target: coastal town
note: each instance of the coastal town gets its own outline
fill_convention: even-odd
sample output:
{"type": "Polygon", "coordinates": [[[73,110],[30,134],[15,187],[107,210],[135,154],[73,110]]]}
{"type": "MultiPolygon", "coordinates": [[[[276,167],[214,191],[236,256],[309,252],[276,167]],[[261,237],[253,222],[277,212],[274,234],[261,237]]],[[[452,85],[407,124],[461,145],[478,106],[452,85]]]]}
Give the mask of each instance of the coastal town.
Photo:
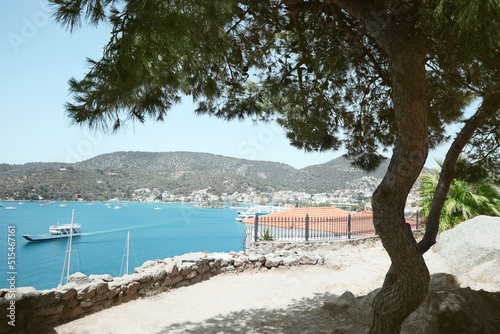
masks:
{"type": "MultiPolygon", "coordinates": [[[[178,195],[165,191],[161,193],[158,189],[152,189],[146,188],[136,189],[133,195],[133,200],[141,202],[163,202],[202,203],[202,205],[211,207],[221,205],[221,203],[229,203],[234,206],[253,204],[270,205],[284,205],[289,204],[297,207],[304,206],[333,206],[345,208],[351,211],[362,211],[367,210],[371,211],[371,197],[377,185],[361,188],[353,188],[341,189],[328,192],[309,194],[311,193],[286,190],[282,190],[273,192],[264,192],[258,191],[250,186],[246,192],[223,193],[219,195],[212,193],[210,187],[194,191],[187,195],[178,195]]],[[[420,199],[417,186],[414,186],[408,197],[407,204],[407,208],[412,208],[417,207],[420,199]]],[[[118,201],[120,199],[116,198],[112,200],[118,201]]]]}

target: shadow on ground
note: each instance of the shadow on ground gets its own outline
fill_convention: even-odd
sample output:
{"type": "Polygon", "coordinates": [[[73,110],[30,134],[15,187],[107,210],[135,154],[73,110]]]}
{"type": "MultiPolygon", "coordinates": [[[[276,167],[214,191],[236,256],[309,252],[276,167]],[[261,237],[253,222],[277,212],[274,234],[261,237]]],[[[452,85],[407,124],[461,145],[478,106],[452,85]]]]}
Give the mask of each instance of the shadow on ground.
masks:
{"type": "Polygon", "coordinates": [[[184,333],[203,334],[226,333],[281,333],[285,334],[306,333],[362,333],[368,331],[369,305],[364,305],[366,297],[356,297],[349,293],[345,293],[341,296],[328,293],[318,294],[313,297],[294,302],[286,309],[268,309],[264,308],[239,311],[198,323],[187,322],[174,324],[161,330],[156,334],[171,334],[184,333]],[[359,310],[362,306],[367,306],[364,311],[359,310]]]}

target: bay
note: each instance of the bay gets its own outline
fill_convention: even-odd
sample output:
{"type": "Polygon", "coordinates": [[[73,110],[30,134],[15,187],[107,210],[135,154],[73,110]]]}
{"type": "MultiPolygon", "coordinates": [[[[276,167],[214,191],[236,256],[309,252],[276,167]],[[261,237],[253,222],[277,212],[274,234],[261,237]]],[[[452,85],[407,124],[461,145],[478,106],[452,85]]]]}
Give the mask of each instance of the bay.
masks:
{"type": "Polygon", "coordinates": [[[80,271],[87,275],[96,274],[109,274],[115,277],[120,275],[127,234],[130,230],[130,245],[129,268],[134,268],[149,260],[162,259],[191,252],[228,252],[241,250],[245,226],[235,221],[237,212],[228,208],[216,209],[196,207],[192,204],[178,203],[159,203],[160,210],[155,210],[157,203],[119,203],[121,209],[113,209],[118,203],[112,201],[109,208],[101,202],[96,202],[91,207],[84,202],[67,202],[67,207],[59,207],[60,203],[51,203],[41,207],[37,202],[13,203],[17,210],[5,210],[5,201],[4,208],[0,208],[0,272],[3,277],[0,281],[0,288],[9,288],[9,272],[14,272],[8,265],[9,246],[8,241],[8,226],[15,226],[15,269],[16,287],[32,286],[39,290],[57,287],[60,281],[67,245],[67,239],[38,242],[29,242],[22,237],[23,234],[47,234],[50,225],[71,223],[72,210],[75,209],[75,223],[81,225],[83,235],[73,239],[75,243],[72,254],[70,272],[80,271]]]}

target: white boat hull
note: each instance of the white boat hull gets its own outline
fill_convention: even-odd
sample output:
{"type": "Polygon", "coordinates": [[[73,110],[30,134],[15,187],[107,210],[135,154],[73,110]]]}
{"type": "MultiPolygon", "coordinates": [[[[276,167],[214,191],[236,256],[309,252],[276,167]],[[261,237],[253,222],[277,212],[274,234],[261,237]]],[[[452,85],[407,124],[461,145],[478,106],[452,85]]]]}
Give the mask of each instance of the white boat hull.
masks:
{"type": "MultiPolygon", "coordinates": [[[[35,242],[40,241],[45,241],[59,239],[69,238],[70,235],[69,234],[65,235],[55,235],[47,234],[45,235],[23,235],[23,236],[26,240],[35,242]]],[[[80,235],[81,234],[73,234],[73,237],[76,237],[80,235]]]]}

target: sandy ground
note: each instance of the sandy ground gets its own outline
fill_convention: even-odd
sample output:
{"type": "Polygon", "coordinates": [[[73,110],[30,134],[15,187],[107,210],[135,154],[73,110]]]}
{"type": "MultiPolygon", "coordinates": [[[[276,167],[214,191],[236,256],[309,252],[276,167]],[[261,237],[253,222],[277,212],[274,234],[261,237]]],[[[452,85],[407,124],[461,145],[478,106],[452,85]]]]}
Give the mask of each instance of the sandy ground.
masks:
{"type": "MultiPolygon", "coordinates": [[[[60,326],[55,329],[56,333],[169,333],[295,333],[332,333],[332,325],[325,322],[321,307],[327,299],[350,290],[356,296],[364,295],[382,285],[384,276],[391,263],[382,245],[378,244],[373,247],[362,246],[356,247],[349,246],[335,252],[322,254],[341,257],[341,269],[335,269],[324,266],[303,266],[290,269],[246,272],[239,274],[226,274],[217,276],[192,286],[184,287],[154,296],[140,299],[116,306],[60,326]]],[[[448,268],[434,252],[428,251],[425,256],[427,264],[431,273],[448,272],[448,268]]]]}

